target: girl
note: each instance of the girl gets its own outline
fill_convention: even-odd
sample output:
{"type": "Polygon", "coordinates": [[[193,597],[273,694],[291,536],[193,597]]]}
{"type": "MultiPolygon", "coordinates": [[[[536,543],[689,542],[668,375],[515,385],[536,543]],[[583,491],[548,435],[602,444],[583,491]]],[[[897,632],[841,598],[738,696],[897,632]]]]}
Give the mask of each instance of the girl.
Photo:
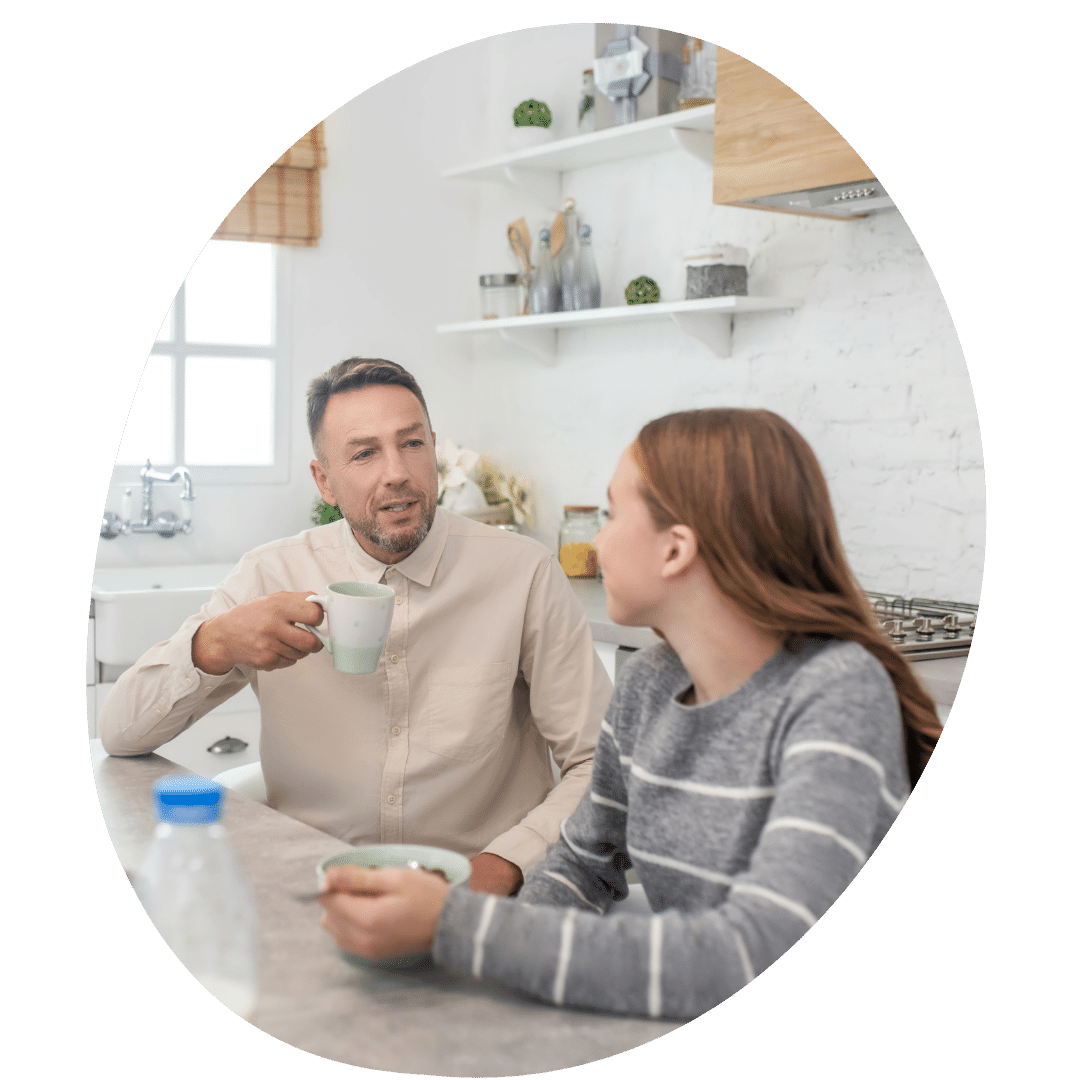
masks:
{"type": "Polygon", "coordinates": [[[515,900],[486,895],[413,871],[340,868],[328,874],[323,923],[345,950],[376,958],[432,949],[435,962],[524,990],[549,1002],[659,1017],[694,1018],[738,990],[789,948],[843,891],[888,830],[942,730],[931,701],[875,621],[844,559],[823,475],[808,444],[786,421],[766,410],[708,409],[673,414],[648,423],[622,456],[608,491],[610,520],[596,538],[611,618],[618,623],[654,627],[664,642],[634,654],[620,675],[598,742],[590,791],[562,826],[560,839],[528,876],[515,900]],[[604,914],[628,893],[625,872],[634,865],[653,914],[604,914]]]}

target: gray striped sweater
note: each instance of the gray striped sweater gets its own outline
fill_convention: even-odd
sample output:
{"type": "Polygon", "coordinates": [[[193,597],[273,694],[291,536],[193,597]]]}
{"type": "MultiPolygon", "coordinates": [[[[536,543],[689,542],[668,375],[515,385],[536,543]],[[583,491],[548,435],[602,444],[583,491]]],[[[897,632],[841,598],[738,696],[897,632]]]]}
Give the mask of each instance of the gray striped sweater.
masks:
{"type": "Polygon", "coordinates": [[[704,705],[686,706],[679,701],[692,682],[672,648],[662,644],[635,654],[622,671],[597,745],[591,789],[561,828],[561,837],[529,874],[517,898],[496,898],[459,886],[450,890],[435,936],[434,959],[445,966],[502,982],[553,1003],[658,1017],[693,1018],[725,999],[783,954],[825,911],[856,874],[892,823],[908,792],[899,707],[891,680],[880,663],[857,643],[809,642],[797,654],[782,649],[732,694],[704,705]],[[612,901],[627,896],[625,870],[634,865],[654,915],[606,913],[612,901]]]}

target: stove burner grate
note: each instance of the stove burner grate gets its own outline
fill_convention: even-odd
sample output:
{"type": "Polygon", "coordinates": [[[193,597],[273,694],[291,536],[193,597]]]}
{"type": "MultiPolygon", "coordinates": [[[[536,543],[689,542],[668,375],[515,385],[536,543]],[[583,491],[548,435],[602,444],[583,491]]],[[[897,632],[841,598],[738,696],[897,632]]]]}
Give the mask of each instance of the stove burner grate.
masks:
{"type": "Polygon", "coordinates": [[[965,602],[942,601],[925,598],[908,598],[867,591],[866,595],[885,634],[889,636],[899,651],[908,655],[912,659],[934,659],[967,654],[974,631],[979,605],[965,602]]]}

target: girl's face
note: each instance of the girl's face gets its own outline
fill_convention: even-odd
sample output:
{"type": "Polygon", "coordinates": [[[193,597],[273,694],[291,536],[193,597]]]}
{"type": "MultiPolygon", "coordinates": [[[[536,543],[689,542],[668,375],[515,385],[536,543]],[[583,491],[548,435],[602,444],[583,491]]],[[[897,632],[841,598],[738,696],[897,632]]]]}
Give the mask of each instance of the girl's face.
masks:
{"type": "Polygon", "coordinates": [[[658,531],[640,491],[640,473],[628,448],[622,454],[608,489],[609,520],[595,538],[607,599],[608,614],[614,622],[625,625],[646,626],[656,624],[655,614],[663,593],[661,570],[666,543],[666,530],[658,531]]]}

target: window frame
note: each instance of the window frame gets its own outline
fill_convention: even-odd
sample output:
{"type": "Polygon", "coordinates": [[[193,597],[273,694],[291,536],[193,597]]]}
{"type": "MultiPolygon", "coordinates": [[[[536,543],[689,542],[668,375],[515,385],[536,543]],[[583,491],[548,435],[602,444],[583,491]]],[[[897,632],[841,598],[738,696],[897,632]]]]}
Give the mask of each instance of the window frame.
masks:
{"type": "MultiPolygon", "coordinates": [[[[186,298],[186,282],[181,284],[169,312],[172,322],[172,340],[155,342],[149,355],[172,357],[172,386],[174,398],[174,453],[184,437],[184,383],[187,358],[203,356],[270,359],[273,372],[273,417],[272,440],[274,463],[270,465],[191,465],[193,480],[196,484],[225,485],[259,483],[284,484],[289,482],[290,464],[291,319],[287,299],[290,295],[291,260],[280,245],[271,243],[273,284],[272,307],[272,345],[230,345],[195,343],[179,340],[186,298]]],[[[115,464],[112,483],[123,485],[141,484],[139,472],[145,462],[137,465],[115,464]]],[[[151,461],[155,470],[165,471],[184,463],[182,453],[179,461],[165,462],[151,461]]]]}

